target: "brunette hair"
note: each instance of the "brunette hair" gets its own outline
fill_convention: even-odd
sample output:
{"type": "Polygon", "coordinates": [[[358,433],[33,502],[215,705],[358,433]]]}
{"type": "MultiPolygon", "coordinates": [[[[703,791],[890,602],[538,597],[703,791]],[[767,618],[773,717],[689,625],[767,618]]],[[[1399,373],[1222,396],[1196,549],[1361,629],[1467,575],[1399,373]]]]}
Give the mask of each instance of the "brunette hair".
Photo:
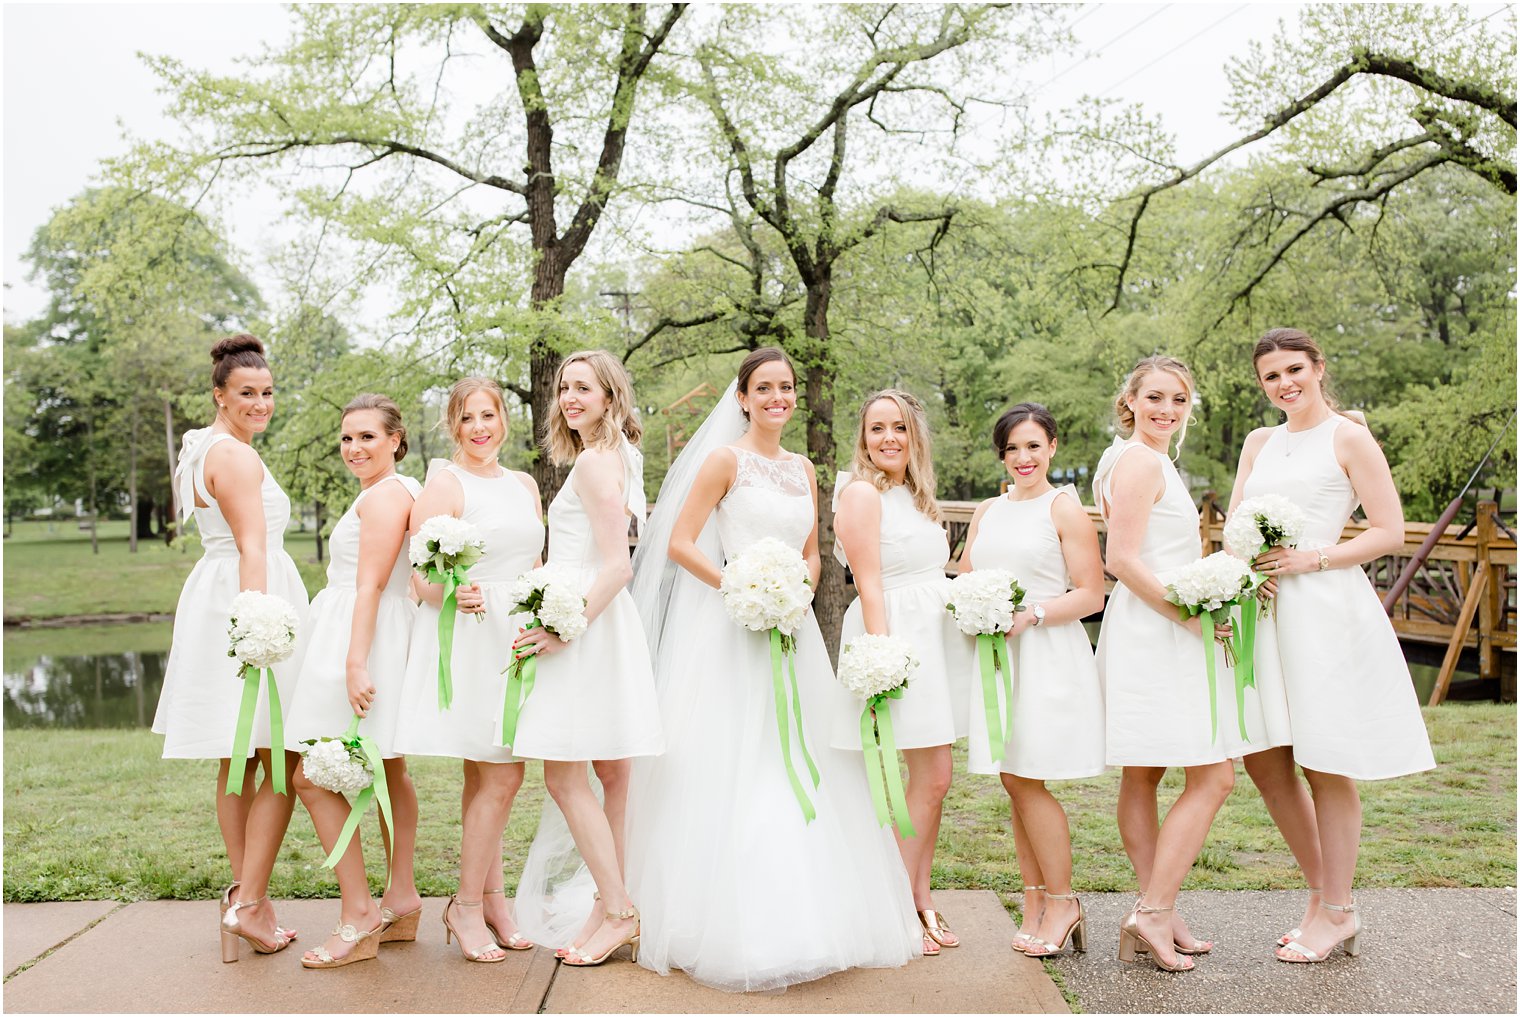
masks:
{"type": "Polygon", "coordinates": [[[1016,405],[1004,412],[995,423],[992,437],[995,454],[1001,460],[1004,456],[1008,438],[1012,430],[1024,422],[1032,420],[1046,433],[1048,439],[1053,442],[1057,440],[1057,428],[1055,420],[1047,408],[1039,403],[1025,402],[1016,405]]]}
{"type": "Polygon", "coordinates": [[[352,413],[367,410],[376,412],[380,415],[381,427],[387,436],[396,435],[400,440],[394,455],[394,460],[399,463],[405,456],[408,450],[406,431],[399,408],[393,400],[383,394],[365,393],[355,397],[343,408],[340,420],[345,418],[352,413]]]}
{"type": "Polygon", "coordinates": [[[462,423],[468,397],[480,391],[487,392],[495,402],[503,425],[503,443],[506,438],[508,421],[502,389],[496,381],[482,376],[468,376],[455,382],[449,392],[444,420],[456,454],[460,451],[459,430],[462,423]]]}
{"type": "Polygon", "coordinates": [[[620,432],[632,445],[639,445],[642,431],[630,379],[622,362],[604,350],[589,350],[572,353],[564,358],[556,371],[553,397],[550,402],[544,445],[553,463],[558,466],[572,462],[584,447],[612,449],[617,447],[620,432]],[[558,393],[566,368],[576,362],[586,363],[608,396],[608,405],[595,436],[588,442],[566,422],[559,404],[558,393]]]}
{"type": "Polygon", "coordinates": [[[888,491],[890,484],[888,476],[872,462],[866,443],[866,417],[872,405],[883,400],[893,402],[901,414],[907,430],[908,446],[908,460],[904,481],[918,511],[932,520],[939,521],[930,432],[924,408],[918,399],[909,393],[896,389],[885,389],[870,395],[862,404],[858,421],[851,472],[854,478],[868,481],[880,492],[888,491]]]}
{"type": "Polygon", "coordinates": [[[232,371],[238,368],[251,368],[268,370],[269,366],[264,356],[265,349],[263,343],[256,337],[245,332],[219,340],[212,348],[210,354],[213,365],[211,376],[214,388],[224,388],[232,371]]]}
{"type": "Polygon", "coordinates": [[[1321,393],[1326,403],[1332,411],[1366,427],[1366,423],[1360,414],[1344,410],[1337,399],[1322,349],[1308,333],[1294,328],[1281,327],[1271,329],[1264,333],[1254,346],[1252,354],[1253,368],[1259,359],[1269,353],[1279,351],[1299,352],[1307,356],[1312,364],[1325,369],[1320,380],[1321,393]]]}
{"type": "MultiPolygon", "coordinates": [[[[783,362],[790,371],[795,385],[797,378],[795,366],[786,353],[778,347],[762,347],[753,351],[742,361],[737,374],[737,393],[747,393],[749,380],[758,368],[764,364],[772,362],[783,362]]],[[[748,411],[742,411],[747,421],[749,418],[748,411]]]]}
{"type": "MultiPolygon", "coordinates": [[[[1181,361],[1172,357],[1158,354],[1143,359],[1136,364],[1123,383],[1116,398],[1115,409],[1120,431],[1125,437],[1132,435],[1135,429],[1135,415],[1125,401],[1137,395],[1141,383],[1151,371],[1161,371],[1171,374],[1181,382],[1190,398],[1196,393],[1196,384],[1188,367],[1181,361]]],[[[1180,451],[1191,416],[1185,421],[1177,433],[1176,448],[1180,451]]]]}

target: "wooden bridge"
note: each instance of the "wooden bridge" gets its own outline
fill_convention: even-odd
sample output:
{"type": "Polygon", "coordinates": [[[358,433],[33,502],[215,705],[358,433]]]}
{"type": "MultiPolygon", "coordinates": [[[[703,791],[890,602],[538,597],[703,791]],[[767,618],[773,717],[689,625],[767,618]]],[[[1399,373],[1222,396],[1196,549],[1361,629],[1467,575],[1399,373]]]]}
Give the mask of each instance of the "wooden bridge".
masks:
{"type": "MultiPolygon", "coordinates": [[[[1460,532],[1445,532],[1395,605],[1391,620],[1402,642],[1446,647],[1443,660],[1429,703],[1435,706],[1444,700],[1464,649],[1476,649],[1480,680],[1514,680],[1516,644],[1516,534],[1502,522],[1495,502],[1478,502],[1476,522],[1460,532]]],[[[1432,530],[1432,523],[1406,522],[1404,548],[1363,566],[1382,597],[1432,530]]],[[[1209,491],[1200,502],[1199,532],[1206,554],[1222,549],[1225,513],[1216,495],[1209,491]]],[[[951,538],[952,562],[958,562],[976,502],[942,501],[940,507],[951,538]]],[[[1366,530],[1364,524],[1349,521],[1340,539],[1348,540],[1366,530]]],[[[1094,506],[1087,509],[1104,541],[1107,528],[1094,506]]]]}

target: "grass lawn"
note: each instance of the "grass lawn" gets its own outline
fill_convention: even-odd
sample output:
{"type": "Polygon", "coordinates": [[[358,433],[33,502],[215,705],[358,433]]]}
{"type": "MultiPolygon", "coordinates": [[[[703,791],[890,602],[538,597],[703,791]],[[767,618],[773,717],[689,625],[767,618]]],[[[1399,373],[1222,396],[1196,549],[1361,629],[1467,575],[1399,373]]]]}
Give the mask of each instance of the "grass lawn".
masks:
{"type": "MultiPolygon", "coordinates": [[[[212,763],[159,760],[160,739],[145,731],[14,731],[6,732],[4,751],[4,900],[203,898],[216,894],[230,877],[212,810],[212,763]]],[[[1424,711],[1439,767],[1430,773],[1362,785],[1366,823],[1357,883],[1363,886],[1514,886],[1516,858],[1516,709],[1513,705],[1451,704],[1424,711]]],[[[967,777],[961,755],[942,827],[935,868],[936,887],[994,889],[1010,907],[1020,886],[1001,784],[991,778],[967,777]]],[[[1243,772],[1186,885],[1201,889],[1301,888],[1292,860],[1243,772]]],[[[1134,888],[1113,819],[1118,777],[1117,773],[1055,786],[1071,818],[1078,891],[1134,888]]],[[[425,895],[453,892],[458,858],[458,763],[426,758],[413,761],[423,820],[418,849],[419,886],[425,895]]],[[[274,896],[335,896],[337,891],[306,815],[298,806],[270,886],[274,896]]],[[[504,838],[508,886],[512,887],[533,834],[543,793],[539,767],[532,766],[504,838]]],[[[378,845],[373,813],[361,827],[366,844],[378,845]]],[[[1166,802],[1180,791],[1180,775],[1162,786],[1166,802]]],[[[384,873],[372,865],[372,880],[378,892],[384,873]]]]}
{"type": "MultiPolygon", "coordinates": [[[[19,521],[4,542],[4,618],[51,618],[91,614],[124,613],[172,614],[185,578],[202,552],[198,542],[190,539],[182,547],[168,548],[159,540],[141,540],[136,555],[129,551],[126,521],[105,521],[100,524],[100,553],[92,553],[88,531],[80,530],[72,519],[53,522],[19,521]]],[[[315,534],[289,531],[284,544],[302,573],[309,595],[325,585],[325,565],[315,563],[315,534]]]]}

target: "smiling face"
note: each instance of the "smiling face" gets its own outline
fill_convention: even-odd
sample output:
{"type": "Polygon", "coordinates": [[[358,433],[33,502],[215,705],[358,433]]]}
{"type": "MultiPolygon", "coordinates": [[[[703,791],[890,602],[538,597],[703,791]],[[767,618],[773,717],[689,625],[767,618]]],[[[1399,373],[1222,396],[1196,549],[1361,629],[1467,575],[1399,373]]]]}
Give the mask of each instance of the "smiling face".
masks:
{"type": "Polygon", "coordinates": [[[212,388],[218,407],[218,414],[235,431],[252,434],[264,431],[270,422],[274,405],[274,389],[271,371],[266,368],[238,367],[229,372],[225,386],[212,388]]]}
{"type": "Polygon", "coordinates": [[[1012,483],[1018,488],[1036,488],[1046,483],[1051,459],[1055,451],[1056,442],[1035,419],[1026,419],[1012,428],[1005,441],[1002,461],[1012,483]]]}
{"type": "Polygon", "coordinates": [[[483,461],[493,461],[505,436],[505,425],[499,405],[491,392],[486,390],[477,390],[469,394],[465,400],[462,414],[454,438],[459,448],[471,458],[483,461]]]}
{"type": "Polygon", "coordinates": [[[1284,349],[1280,349],[1263,354],[1255,363],[1259,382],[1265,394],[1275,407],[1287,414],[1320,405],[1324,401],[1321,386],[1324,373],[1324,363],[1315,364],[1306,352],[1284,349]]]}
{"type": "Polygon", "coordinates": [[[746,390],[735,393],[736,397],[752,424],[780,430],[791,417],[796,407],[796,390],[794,373],[788,363],[778,360],[764,363],[757,367],[749,377],[746,390]]]}
{"type": "Polygon", "coordinates": [[[1186,422],[1191,411],[1192,395],[1182,379],[1168,371],[1151,369],[1140,381],[1135,394],[1126,398],[1126,404],[1134,415],[1136,434],[1163,448],[1186,422]]]}
{"type": "Polygon", "coordinates": [[[394,468],[396,452],[400,443],[399,435],[386,434],[382,417],[378,410],[354,410],[343,417],[340,440],[340,449],[345,465],[361,483],[385,476],[394,468]]]}
{"type": "Polygon", "coordinates": [[[912,452],[909,426],[895,400],[882,397],[872,402],[865,412],[863,423],[865,444],[871,463],[884,473],[896,484],[904,480],[912,452]]]}
{"type": "Polygon", "coordinates": [[[593,435],[606,413],[611,401],[611,395],[600,383],[591,365],[582,359],[566,364],[560,374],[558,404],[568,426],[575,431],[593,435]]]}

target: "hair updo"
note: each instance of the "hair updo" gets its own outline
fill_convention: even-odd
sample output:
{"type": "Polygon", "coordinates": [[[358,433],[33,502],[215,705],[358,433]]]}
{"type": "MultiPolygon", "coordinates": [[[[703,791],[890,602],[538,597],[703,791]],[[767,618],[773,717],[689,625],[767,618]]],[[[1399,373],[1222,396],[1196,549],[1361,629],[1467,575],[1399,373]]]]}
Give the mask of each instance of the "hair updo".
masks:
{"type": "Polygon", "coordinates": [[[1027,421],[1034,421],[1045,433],[1049,441],[1053,442],[1057,440],[1057,427],[1053,416],[1045,406],[1037,403],[1027,402],[1015,405],[1001,415],[994,425],[993,436],[993,445],[995,453],[1000,460],[1004,457],[1008,438],[1014,428],[1027,421]]]}
{"type": "Polygon", "coordinates": [[[211,349],[210,356],[213,363],[212,374],[213,387],[224,388],[230,375],[237,368],[250,368],[268,370],[269,366],[264,357],[265,345],[256,337],[246,332],[219,340],[211,349]]]}
{"type": "Polygon", "coordinates": [[[391,398],[382,394],[366,393],[354,397],[342,410],[343,420],[352,413],[360,411],[374,411],[379,414],[382,429],[387,436],[395,436],[400,439],[393,459],[399,463],[405,456],[408,450],[406,431],[399,408],[391,398]]]}
{"type": "MultiPolygon", "coordinates": [[[[1138,362],[1126,378],[1116,398],[1115,408],[1120,434],[1127,438],[1135,432],[1135,414],[1127,404],[1127,400],[1136,396],[1145,377],[1154,370],[1172,374],[1183,386],[1190,400],[1196,392],[1196,385],[1189,369],[1182,361],[1172,357],[1158,354],[1145,358],[1138,362]]],[[[1185,421],[1177,434],[1176,441],[1179,451],[1185,436],[1187,425],[1185,421]]]]}

